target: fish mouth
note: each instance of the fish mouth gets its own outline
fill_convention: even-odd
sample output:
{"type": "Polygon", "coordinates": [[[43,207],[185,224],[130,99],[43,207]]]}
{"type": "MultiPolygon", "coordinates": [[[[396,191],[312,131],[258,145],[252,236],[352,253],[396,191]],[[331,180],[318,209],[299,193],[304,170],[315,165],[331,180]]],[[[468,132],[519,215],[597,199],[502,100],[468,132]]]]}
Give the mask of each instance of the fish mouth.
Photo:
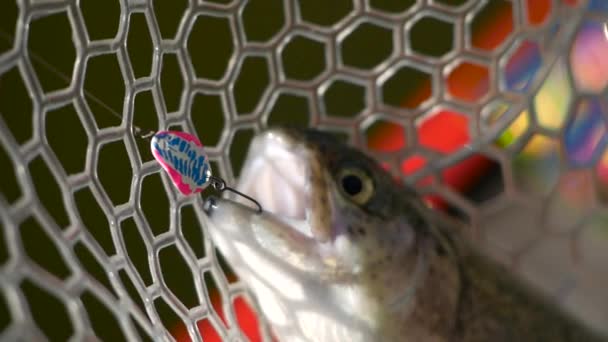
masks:
{"type": "MultiPolygon", "coordinates": [[[[311,162],[314,158],[309,148],[302,142],[294,138],[295,133],[284,129],[273,129],[256,136],[252,141],[236,187],[237,190],[252,197],[259,202],[265,212],[273,214],[301,234],[308,238],[316,238],[311,225],[315,215],[312,211],[311,201],[315,192],[322,189],[313,189],[311,182],[311,162]]],[[[245,205],[251,206],[251,202],[240,196],[228,194],[227,198],[245,205]]],[[[214,205],[218,205],[217,200],[214,205]]]]}
{"type": "Polygon", "coordinates": [[[321,200],[328,189],[316,179],[324,174],[318,167],[319,159],[316,150],[307,144],[304,136],[298,136],[299,132],[286,129],[273,129],[256,136],[251,143],[236,189],[257,200],[264,210],[260,213],[249,199],[227,192],[224,198],[207,197],[203,207],[211,236],[214,242],[238,272],[244,275],[251,271],[261,277],[265,271],[253,269],[249,266],[252,251],[262,258],[267,264],[273,266],[264,269],[279,269],[283,272],[301,271],[305,274],[329,274],[336,276],[328,270],[323,252],[331,241],[326,238],[332,231],[331,227],[319,222],[329,222],[329,209],[320,209],[316,202],[323,202],[323,206],[330,207],[330,200],[321,200]]]}
{"type": "Polygon", "coordinates": [[[285,217],[300,220],[306,219],[306,204],[310,197],[310,189],[307,183],[309,172],[309,157],[304,149],[299,146],[288,136],[277,131],[270,131],[253,140],[249,152],[249,156],[242,170],[237,189],[256,198],[266,211],[285,217]]]}

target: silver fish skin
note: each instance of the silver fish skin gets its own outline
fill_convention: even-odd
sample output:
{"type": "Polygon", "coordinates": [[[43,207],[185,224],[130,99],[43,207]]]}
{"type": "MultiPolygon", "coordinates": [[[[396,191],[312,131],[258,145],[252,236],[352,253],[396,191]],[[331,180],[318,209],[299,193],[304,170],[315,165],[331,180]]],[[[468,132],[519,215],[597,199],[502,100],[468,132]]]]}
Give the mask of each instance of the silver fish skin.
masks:
{"type": "Polygon", "coordinates": [[[265,131],[253,140],[242,170],[237,189],[258,199],[265,211],[259,215],[250,207],[230,199],[208,198],[205,207],[211,237],[238,275],[254,293],[278,340],[282,342],[295,341],[331,342],[346,341],[413,341],[603,341],[607,340],[579,322],[567,316],[543,296],[516,279],[505,269],[477,252],[454,225],[436,219],[431,210],[425,207],[415,192],[397,182],[368,156],[343,144],[328,134],[317,131],[281,128],[265,131]]]}

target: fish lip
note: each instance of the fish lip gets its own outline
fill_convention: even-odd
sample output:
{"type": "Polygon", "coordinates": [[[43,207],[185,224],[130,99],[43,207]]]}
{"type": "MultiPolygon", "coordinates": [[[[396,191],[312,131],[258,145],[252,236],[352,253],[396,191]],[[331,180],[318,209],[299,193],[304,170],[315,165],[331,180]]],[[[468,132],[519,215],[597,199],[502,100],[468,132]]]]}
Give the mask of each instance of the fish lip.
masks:
{"type": "MultiPolygon", "coordinates": [[[[269,212],[284,220],[289,226],[310,238],[316,238],[311,225],[313,215],[311,202],[313,194],[313,190],[310,180],[311,167],[310,166],[313,156],[304,142],[293,137],[296,132],[281,128],[274,128],[266,131],[255,137],[252,141],[236,187],[237,190],[251,196],[259,202],[265,212],[269,212]]],[[[250,204],[233,195],[232,199],[244,204],[250,204]]]]}

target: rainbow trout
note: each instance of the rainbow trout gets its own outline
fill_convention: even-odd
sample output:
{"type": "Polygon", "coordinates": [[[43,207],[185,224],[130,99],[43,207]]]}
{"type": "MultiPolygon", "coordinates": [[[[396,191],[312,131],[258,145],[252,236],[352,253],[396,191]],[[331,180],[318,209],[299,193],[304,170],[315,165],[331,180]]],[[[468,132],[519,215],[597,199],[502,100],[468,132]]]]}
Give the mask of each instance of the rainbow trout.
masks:
{"type": "Polygon", "coordinates": [[[211,237],[241,278],[257,297],[263,313],[279,341],[384,341],[599,341],[607,340],[563,313],[540,294],[513,277],[506,269],[477,252],[453,226],[439,222],[411,189],[397,183],[368,156],[341,143],[328,134],[312,130],[272,129],[253,139],[237,188],[260,201],[265,211],[261,214],[246,206],[230,200],[210,197],[205,204],[211,237]]]}

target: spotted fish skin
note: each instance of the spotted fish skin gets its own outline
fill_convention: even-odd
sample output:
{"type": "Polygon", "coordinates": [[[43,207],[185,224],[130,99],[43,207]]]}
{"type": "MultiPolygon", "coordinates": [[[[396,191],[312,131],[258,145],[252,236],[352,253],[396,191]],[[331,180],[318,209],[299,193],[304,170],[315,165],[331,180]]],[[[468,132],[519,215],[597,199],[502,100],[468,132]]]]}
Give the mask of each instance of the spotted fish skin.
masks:
{"type": "Polygon", "coordinates": [[[226,199],[210,199],[205,206],[212,238],[238,274],[258,298],[263,313],[280,341],[467,341],[606,341],[604,337],[563,313],[546,298],[477,251],[459,232],[465,231],[453,223],[440,219],[424,205],[412,189],[395,183],[391,176],[366,155],[341,143],[326,133],[311,130],[273,129],[254,139],[239,181],[239,190],[251,193],[267,211],[260,215],[242,205],[226,199]],[[345,189],[344,175],[354,175],[363,179],[355,189],[345,189]]]}

